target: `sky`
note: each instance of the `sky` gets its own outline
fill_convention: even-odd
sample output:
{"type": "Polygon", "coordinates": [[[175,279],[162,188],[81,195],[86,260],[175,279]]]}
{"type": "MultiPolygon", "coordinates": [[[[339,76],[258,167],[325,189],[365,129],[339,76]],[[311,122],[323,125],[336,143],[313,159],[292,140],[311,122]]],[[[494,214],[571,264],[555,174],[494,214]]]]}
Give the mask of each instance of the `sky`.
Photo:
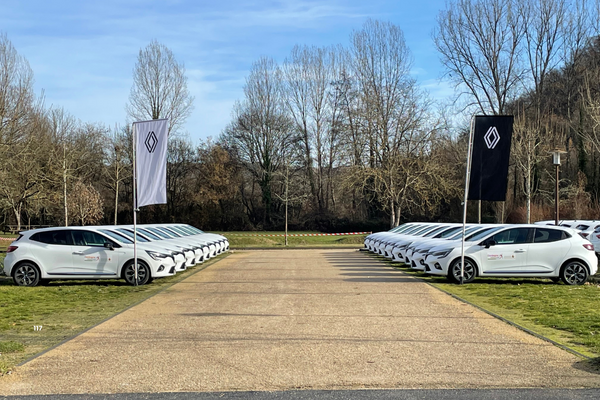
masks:
{"type": "Polygon", "coordinates": [[[125,109],[133,81],[132,74],[139,51],[155,39],[172,50],[177,60],[185,65],[189,90],[195,98],[194,109],[182,129],[195,142],[211,137],[216,139],[230,121],[234,101],[242,99],[245,80],[254,62],[262,56],[269,56],[281,64],[295,45],[324,46],[340,44],[347,47],[351,33],[360,29],[368,18],[391,22],[402,29],[414,60],[412,74],[434,99],[441,99],[452,94],[451,86],[441,79],[442,67],[431,38],[438,13],[445,5],[445,0],[405,1],[391,0],[316,0],[251,1],[233,0],[164,0],[160,1],[122,0],[89,1],[85,0],[0,0],[0,33],[6,34],[19,54],[28,60],[35,76],[35,89],[38,94],[44,93],[46,107],[61,107],[83,122],[99,123],[111,127],[127,123],[125,109]]]}

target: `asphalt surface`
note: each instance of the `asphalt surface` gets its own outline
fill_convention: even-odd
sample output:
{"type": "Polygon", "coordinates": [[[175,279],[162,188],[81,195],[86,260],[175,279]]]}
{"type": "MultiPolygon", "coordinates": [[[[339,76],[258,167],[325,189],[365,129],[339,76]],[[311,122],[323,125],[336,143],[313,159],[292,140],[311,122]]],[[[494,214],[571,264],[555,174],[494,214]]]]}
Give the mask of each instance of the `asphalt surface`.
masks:
{"type": "Polygon", "coordinates": [[[365,398],[422,399],[428,393],[436,398],[502,398],[598,398],[598,390],[542,391],[388,391],[355,389],[600,388],[600,376],[577,357],[508,325],[413,278],[392,269],[362,253],[352,250],[287,250],[237,252],[165,291],[18,368],[12,375],[0,378],[0,395],[28,395],[63,394],[55,398],[103,398],[104,394],[124,393],[114,398],[183,399],[191,398],[322,399],[365,398]],[[100,394],[69,397],[65,394],[100,394]],[[546,397],[530,397],[541,393],[546,397]]]}

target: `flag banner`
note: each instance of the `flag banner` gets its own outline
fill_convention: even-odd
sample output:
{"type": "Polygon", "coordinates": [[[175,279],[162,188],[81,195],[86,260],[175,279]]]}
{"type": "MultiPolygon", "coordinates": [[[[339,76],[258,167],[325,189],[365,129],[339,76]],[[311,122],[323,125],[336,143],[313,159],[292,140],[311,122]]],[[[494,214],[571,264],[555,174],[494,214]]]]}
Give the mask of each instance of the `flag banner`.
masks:
{"type": "Polygon", "coordinates": [[[514,116],[476,116],[474,126],[472,160],[468,196],[469,200],[505,201],[507,186],[508,169],[514,116]]]}
{"type": "Polygon", "coordinates": [[[137,122],[133,123],[135,137],[136,165],[136,187],[137,195],[136,208],[153,204],[167,204],[166,185],[167,151],[168,133],[168,120],[166,119],[137,122]]]}

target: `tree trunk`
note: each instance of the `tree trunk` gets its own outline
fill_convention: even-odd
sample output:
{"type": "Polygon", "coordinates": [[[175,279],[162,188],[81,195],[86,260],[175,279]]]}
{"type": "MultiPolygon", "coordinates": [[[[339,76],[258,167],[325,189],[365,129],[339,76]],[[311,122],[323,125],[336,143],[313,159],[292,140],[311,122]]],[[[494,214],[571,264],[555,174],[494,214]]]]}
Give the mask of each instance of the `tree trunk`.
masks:
{"type": "Polygon", "coordinates": [[[13,211],[14,213],[17,226],[17,231],[18,233],[21,229],[21,213],[22,205],[21,203],[17,203],[17,204],[13,206],[13,211]]]}
{"type": "Polygon", "coordinates": [[[66,165],[63,159],[63,200],[64,212],[65,226],[68,226],[68,214],[67,195],[67,178],[66,165]]]}
{"type": "Polygon", "coordinates": [[[115,187],[115,202],[114,221],[114,225],[117,225],[118,205],[119,185],[118,173],[117,175],[115,187]]]}

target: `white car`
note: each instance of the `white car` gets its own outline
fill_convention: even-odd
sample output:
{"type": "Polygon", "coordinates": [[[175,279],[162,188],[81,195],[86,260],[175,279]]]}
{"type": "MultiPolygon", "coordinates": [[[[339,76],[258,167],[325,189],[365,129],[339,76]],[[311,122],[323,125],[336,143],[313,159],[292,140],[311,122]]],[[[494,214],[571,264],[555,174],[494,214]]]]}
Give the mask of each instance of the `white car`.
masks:
{"type": "Polygon", "coordinates": [[[410,229],[416,225],[415,223],[406,223],[393,228],[388,231],[372,233],[365,238],[364,243],[365,247],[370,251],[374,251],[374,246],[377,241],[381,238],[388,236],[394,233],[401,233],[405,231],[410,229]]]}
{"type": "MultiPolygon", "coordinates": [[[[444,235],[438,238],[434,238],[427,240],[421,240],[410,245],[407,249],[406,259],[412,269],[421,270],[426,270],[425,258],[429,250],[434,247],[458,240],[462,240],[463,230],[461,225],[456,229],[450,231],[452,235],[444,235]]],[[[495,225],[467,225],[465,228],[465,238],[467,240],[473,235],[485,230],[492,229],[495,225]]]]}
{"type": "Polygon", "coordinates": [[[581,220],[583,221],[576,221],[578,222],[574,228],[581,232],[580,233],[581,236],[589,240],[590,240],[590,236],[598,229],[600,229],[600,221],[594,220],[585,221],[581,220]]]}
{"type": "Polygon", "coordinates": [[[181,237],[168,228],[151,225],[144,225],[137,229],[142,229],[144,233],[153,238],[157,237],[168,242],[174,243],[180,246],[193,251],[192,255],[196,260],[200,259],[202,261],[211,257],[211,255],[216,248],[213,244],[187,237],[181,237]]]}
{"type": "MultiPolygon", "coordinates": [[[[137,236],[137,245],[144,247],[152,247],[157,249],[163,253],[170,254],[175,263],[175,271],[182,271],[186,269],[186,257],[184,252],[174,246],[168,246],[161,243],[154,243],[139,234],[137,236]]],[[[95,226],[88,228],[97,230],[120,242],[124,240],[133,244],[134,238],[133,231],[130,232],[121,228],[118,226],[95,226]]]]}
{"type": "MultiPolygon", "coordinates": [[[[171,251],[182,254],[185,262],[178,266],[178,270],[184,270],[188,267],[195,265],[196,254],[194,249],[190,246],[169,240],[164,240],[164,238],[156,236],[137,226],[137,240],[139,241],[146,242],[169,249],[171,251]]],[[[116,226],[115,230],[121,234],[125,235],[133,241],[134,235],[134,230],[133,226],[116,226]]]]}
{"type": "Polygon", "coordinates": [[[200,233],[189,233],[175,224],[162,224],[158,225],[148,225],[148,228],[153,228],[158,229],[175,239],[180,239],[192,243],[198,244],[199,242],[205,245],[214,245],[215,251],[211,256],[218,255],[225,251],[226,247],[228,247],[228,241],[226,245],[226,238],[220,235],[205,233],[199,230],[197,231],[200,233]]]}
{"type": "MultiPolygon", "coordinates": [[[[136,284],[135,275],[133,242],[117,241],[107,235],[88,227],[61,227],[39,229],[21,232],[19,237],[8,247],[4,263],[4,273],[12,278],[18,286],[37,286],[42,280],[59,279],[123,279],[130,284],[136,284]]],[[[137,252],[138,263],[137,280],[138,285],[146,284],[153,279],[175,274],[175,263],[171,255],[161,251],[155,247],[140,245],[137,252]]]]}
{"type": "MultiPolygon", "coordinates": [[[[498,227],[473,236],[464,245],[464,257],[463,282],[470,282],[478,276],[511,277],[546,277],[556,281],[560,280],[569,285],[580,285],[586,282],[588,276],[596,274],[598,267],[598,261],[591,243],[579,235],[577,231],[569,228],[534,225],[512,225],[498,227]]],[[[461,274],[461,241],[435,246],[429,250],[425,259],[428,274],[447,276],[452,281],[459,282],[461,274]]]]}
{"type": "Polygon", "coordinates": [[[412,237],[408,237],[398,241],[394,245],[390,250],[391,257],[393,261],[401,262],[411,265],[411,258],[410,258],[413,248],[420,243],[445,237],[448,235],[452,235],[455,230],[459,228],[458,224],[443,224],[423,235],[417,235],[412,237]]]}
{"type": "Polygon", "coordinates": [[[391,253],[394,247],[398,245],[398,243],[412,237],[424,235],[438,228],[440,224],[428,223],[422,223],[414,226],[407,230],[400,233],[396,232],[379,239],[374,246],[374,252],[387,257],[391,257],[391,253]],[[385,252],[387,248],[388,252],[385,252]]]}

